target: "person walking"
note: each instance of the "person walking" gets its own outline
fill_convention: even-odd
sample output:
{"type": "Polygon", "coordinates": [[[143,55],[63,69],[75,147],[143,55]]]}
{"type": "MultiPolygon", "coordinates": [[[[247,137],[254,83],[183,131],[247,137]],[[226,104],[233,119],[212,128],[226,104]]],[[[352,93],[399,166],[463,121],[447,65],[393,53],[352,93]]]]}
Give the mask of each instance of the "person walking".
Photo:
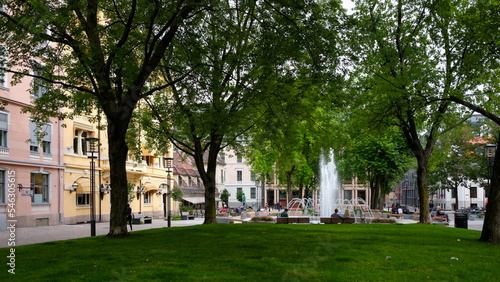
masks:
{"type": "Polygon", "coordinates": [[[127,203],[127,208],[126,215],[128,224],[129,223],[131,231],[132,231],[132,210],[129,203],[128,205],[127,203]]]}

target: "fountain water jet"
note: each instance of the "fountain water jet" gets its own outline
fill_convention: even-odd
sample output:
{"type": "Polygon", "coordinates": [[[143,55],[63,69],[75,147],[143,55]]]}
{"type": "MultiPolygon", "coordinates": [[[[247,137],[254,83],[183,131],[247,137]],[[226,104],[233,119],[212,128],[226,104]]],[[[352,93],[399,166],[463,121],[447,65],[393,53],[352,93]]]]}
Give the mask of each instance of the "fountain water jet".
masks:
{"type": "Polygon", "coordinates": [[[338,175],[336,166],[334,160],[334,150],[330,148],[328,158],[323,154],[320,158],[320,198],[319,196],[320,204],[320,217],[329,217],[333,214],[335,209],[338,205],[339,196],[340,192],[340,183],[338,175]]]}

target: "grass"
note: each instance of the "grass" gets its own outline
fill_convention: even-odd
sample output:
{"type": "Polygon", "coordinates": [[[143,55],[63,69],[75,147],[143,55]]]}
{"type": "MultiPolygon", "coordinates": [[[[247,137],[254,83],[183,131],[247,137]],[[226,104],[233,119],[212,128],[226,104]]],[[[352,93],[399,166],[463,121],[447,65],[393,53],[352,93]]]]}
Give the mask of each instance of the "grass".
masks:
{"type": "MultiPolygon", "coordinates": [[[[498,261],[500,257],[500,246],[477,242],[481,232],[434,225],[384,225],[380,224],[358,225],[285,225],[252,223],[248,224],[225,224],[203,225],[178,228],[165,228],[133,232],[130,237],[119,239],[110,239],[102,236],[16,247],[16,275],[10,275],[6,269],[0,273],[0,281],[12,280],[29,281],[102,281],[106,280],[125,281],[246,281],[250,280],[269,281],[414,281],[430,280],[453,281],[497,281],[500,276],[498,261]]],[[[0,253],[4,260],[10,251],[5,247],[0,253]]]]}

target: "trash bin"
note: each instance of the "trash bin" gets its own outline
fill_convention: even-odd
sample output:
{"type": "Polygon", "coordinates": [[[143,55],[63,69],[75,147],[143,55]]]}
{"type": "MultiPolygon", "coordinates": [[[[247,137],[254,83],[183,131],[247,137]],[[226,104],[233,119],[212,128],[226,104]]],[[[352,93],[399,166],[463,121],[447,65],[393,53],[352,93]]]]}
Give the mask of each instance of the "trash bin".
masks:
{"type": "Polygon", "coordinates": [[[468,219],[466,214],[459,213],[455,213],[455,228],[461,228],[468,229],[468,219]]]}

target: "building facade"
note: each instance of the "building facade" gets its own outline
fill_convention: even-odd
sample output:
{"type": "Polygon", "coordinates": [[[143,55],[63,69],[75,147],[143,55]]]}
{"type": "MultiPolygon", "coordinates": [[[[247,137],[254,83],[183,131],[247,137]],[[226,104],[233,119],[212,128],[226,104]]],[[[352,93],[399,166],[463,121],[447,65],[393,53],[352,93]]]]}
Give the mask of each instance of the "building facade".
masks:
{"type": "Polygon", "coordinates": [[[22,108],[31,106],[33,100],[38,98],[40,93],[31,94],[28,90],[33,82],[31,78],[26,77],[14,86],[9,84],[12,78],[10,74],[6,74],[0,86],[0,101],[7,104],[0,109],[0,228],[5,227],[6,219],[15,217],[17,227],[25,227],[51,225],[58,225],[62,220],[64,201],[64,196],[59,188],[63,185],[64,171],[65,167],[61,153],[63,132],[60,122],[56,119],[50,119],[47,124],[37,125],[28,113],[21,113],[22,108]],[[37,137],[39,129],[44,137],[40,141],[37,137]]]}

